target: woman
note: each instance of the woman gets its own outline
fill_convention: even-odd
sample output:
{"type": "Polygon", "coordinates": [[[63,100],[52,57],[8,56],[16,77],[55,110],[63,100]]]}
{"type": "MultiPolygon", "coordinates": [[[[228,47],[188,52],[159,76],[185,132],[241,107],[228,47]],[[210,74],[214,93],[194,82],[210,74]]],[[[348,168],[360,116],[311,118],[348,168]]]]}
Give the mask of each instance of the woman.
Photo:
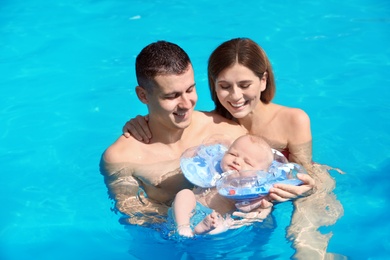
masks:
{"type": "MultiPolygon", "coordinates": [[[[328,167],[312,163],[312,140],[309,116],[302,110],[278,105],[271,102],[275,93],[275,86],[274,77],[271,65],[263,49],[249,38],[236,38],[223,43],[213,51],[209,59],[208,68],[208,76],[211,95],[216,107],[216,111],[227,118],[235,120],[251,134],[260,136],[267,140],[271,147],[284,153],[289,160],[303,165],[316,182],[318,191],[311,196],[294,201],[295,210],[292,218],[292,222],[288,230],[288,237],[292,238],[297,252],[295,257],[301,259],[312,258],[325,258],[327,245],[331,234],[321,234],[317,229],[321,226],[334,224],[343,213],[343,207],[331,192],[335,186],[335,181],[327,174],[328,167]]],[[[270,197],[275,201],[282,201],[300,194],[286,185],[275,185],[270,191],[270,197]]]]}

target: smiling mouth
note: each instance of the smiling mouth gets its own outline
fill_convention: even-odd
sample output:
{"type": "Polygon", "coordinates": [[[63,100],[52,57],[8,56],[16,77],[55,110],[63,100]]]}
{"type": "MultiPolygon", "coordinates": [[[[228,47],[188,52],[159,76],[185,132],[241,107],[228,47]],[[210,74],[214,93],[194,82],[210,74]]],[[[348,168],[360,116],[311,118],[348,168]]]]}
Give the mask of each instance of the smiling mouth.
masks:
{"type": "Polygon", "coordinates": [[[188,111],[184,111],[186,112],[174,112],[173,114],[176,116],[183,118],[187,115],[188,111]]]}
{"type": "Polygon", "coordinates": [[[231,103],[230,101],[230,105],[235,108],[239,108],[247,104],[247,101],[243,101],[245,102],[235,103],[231,103]]]}

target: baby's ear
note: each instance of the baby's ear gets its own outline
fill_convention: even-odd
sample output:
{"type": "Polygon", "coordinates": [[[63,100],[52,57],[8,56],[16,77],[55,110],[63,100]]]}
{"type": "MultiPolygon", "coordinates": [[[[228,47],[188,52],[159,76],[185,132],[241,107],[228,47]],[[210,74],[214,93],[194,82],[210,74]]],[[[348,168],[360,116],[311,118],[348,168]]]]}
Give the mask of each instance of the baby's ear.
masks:
{"type": "Polygon", "coordinates": [[[148,104],[147,92],[146,89],[140,86],[136,86],[135,90],[138,98],[142,103],[147,104],[148,104]]]}

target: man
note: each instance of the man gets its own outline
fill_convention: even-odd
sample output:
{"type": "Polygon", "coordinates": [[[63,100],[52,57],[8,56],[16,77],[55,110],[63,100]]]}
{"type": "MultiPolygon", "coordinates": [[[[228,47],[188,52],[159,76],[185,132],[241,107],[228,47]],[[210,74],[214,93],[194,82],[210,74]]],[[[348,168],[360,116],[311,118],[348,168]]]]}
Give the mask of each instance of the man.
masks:
{"type": "Polygon", "coordinates": [[[149,143],[145,144],[132,137],[128,138],[121,136],[104,152],[102,160],[103,174],[110,193],[115,200],[117,209],[129,216],[128,222],[134,224],[142,224],[159,221],[166,213],[177,192],[184,188],[188,188],[192,185],[185,179],[179,168],[179,158],[185,149],[201,144],[206,138],[214,134],[228,134],[234,139],[241,135],[245,134],[245,130],[237,124],[214,113],[199,112],[194,110],[197,99],[194,77],[194,72],[189,58],[185,51],[175,44],[163,41],[158,41],[145,47],[136,58],[136,73],[138,84],[135,90],[139,100],[147,106],[149,118],[148,124],[153,136],[149,143]]]}

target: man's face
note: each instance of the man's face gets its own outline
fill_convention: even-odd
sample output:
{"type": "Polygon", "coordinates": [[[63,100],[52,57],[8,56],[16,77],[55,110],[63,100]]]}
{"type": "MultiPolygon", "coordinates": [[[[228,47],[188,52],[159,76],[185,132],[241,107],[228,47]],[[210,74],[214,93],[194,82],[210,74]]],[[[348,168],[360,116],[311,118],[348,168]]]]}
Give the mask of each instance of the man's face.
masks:
{"type": "Polygon", "coordinates": [[[197,100],[197,95],[195,87],[194,74],[192,66],[189,65],[188,70],[184,73],[180,75],[165,75],[157,76],[155,80],[159,86],[153,89],[152,93],[147,94],[148,96],[148,104],[150,120],[157,120],[164,127],[176,129],[184,129],[190,125],[193,111],[197,100]]]}

